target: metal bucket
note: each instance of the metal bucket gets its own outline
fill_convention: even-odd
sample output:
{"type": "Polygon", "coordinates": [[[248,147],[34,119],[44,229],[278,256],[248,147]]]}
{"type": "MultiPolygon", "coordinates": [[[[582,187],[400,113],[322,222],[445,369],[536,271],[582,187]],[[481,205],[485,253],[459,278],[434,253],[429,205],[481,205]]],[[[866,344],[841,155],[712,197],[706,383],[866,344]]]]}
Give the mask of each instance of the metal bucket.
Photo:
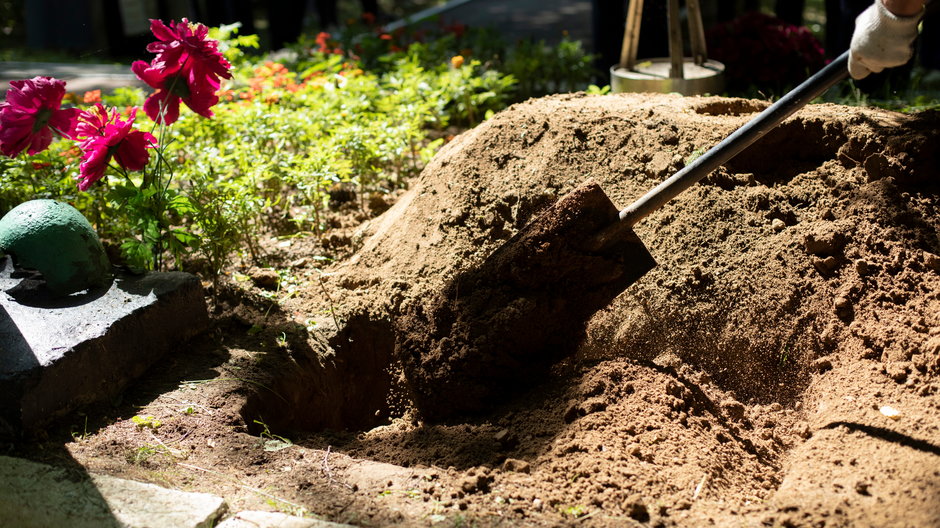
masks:
{"type": "Polygon", "coordinates": [[[631,70],[615,65],[610,68],[611,89],[612,93],[633,92],[676,93],[687,95],[721,94],[724,89],[724,65],[718,61],[708,60],[699,65],[691,58],[684,59],[682,77],[670,77],[671,58],[655,58],[636,62],[635,68],[631,70]]]}

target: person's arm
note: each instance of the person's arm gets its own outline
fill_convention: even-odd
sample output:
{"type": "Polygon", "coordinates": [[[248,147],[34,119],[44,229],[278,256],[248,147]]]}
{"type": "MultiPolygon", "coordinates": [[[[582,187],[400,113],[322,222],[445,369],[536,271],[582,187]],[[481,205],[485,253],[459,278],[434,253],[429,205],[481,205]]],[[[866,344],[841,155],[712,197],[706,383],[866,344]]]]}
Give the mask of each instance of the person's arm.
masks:
{"type": "Polygon", "coordinates": [[[900,17],[908,17],[918,15],[923,11],[925,2],[922,0],[881,0],[888,11],[900,17]]]}
{"type": "Polygon", "coordinates": [[[873,72],[877,73],[884,69],[902,65],[908,62],[913,54],[912,45],[917,36],[917,29],[924,12],[924,0],[875,0],[873,4],[857,17],[850,48],[849,71],[853,78],[861,79],[873,72]]]}

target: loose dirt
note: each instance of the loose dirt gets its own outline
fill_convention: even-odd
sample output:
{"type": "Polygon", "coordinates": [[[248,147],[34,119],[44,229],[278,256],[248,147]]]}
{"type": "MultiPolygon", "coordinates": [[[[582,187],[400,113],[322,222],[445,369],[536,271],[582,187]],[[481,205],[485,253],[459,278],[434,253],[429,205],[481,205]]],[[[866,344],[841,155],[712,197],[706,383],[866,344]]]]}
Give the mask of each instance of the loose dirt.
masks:
{"type": "MultiPolygon", "coordinates": [[[[760,101],[651,95],[588,96],[572,93],[518,104],[449,142],[391,208],[379,216],[340,215],[331,238],[274,237],[268,242],[269,264],[282,272],[244,268],[211,290],[215,329],[152,371],[120,401],[65,420],[41,439],[12,447],[20,455],[227,497],[234,509],[273,509],[365,526],[940,526],[940,137],[937,111],[911,115],[825,104],[807,107],[727,165],[635,226],[658,265],[606,306],[575,290],[544,319],[524,320],[520,334],[489,342],[486,325],[499,323],[514,303],[527,303],[556,269],[527,269],[515,275],[541,285],[515,300],[484,280],[491,256],[539,213],[591,178],[617,206],[623,207],[727,135],[766,105],[760,101]],[[444,310],[456,321],[467,302],[476,310],[463,326],[420,329],[425,310],[444,310]],[[452,336],[497,354],[496,359],[442,354],[452,336]],[[134,416],[156,416],[159,428],[137,427],[134,416]],[[542,340],[533,356],[528,341],[542,340]]],[[[603,269],[585,265],[582,273],[603,283],[603,269]]]]}

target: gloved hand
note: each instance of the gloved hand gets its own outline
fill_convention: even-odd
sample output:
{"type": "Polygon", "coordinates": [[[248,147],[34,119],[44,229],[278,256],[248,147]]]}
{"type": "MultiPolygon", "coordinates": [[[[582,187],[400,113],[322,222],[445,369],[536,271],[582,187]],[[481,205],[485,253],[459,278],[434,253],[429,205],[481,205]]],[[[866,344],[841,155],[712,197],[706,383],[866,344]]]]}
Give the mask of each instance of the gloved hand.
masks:
{"type": "Polygon", "coordinates": [[[924,11],[912,16],[899,16],[892,13],[885,7],[881,0],[875,0],[873,4],[856,18],[856,23],[850,47],[849,64],[849,73],[855,79],[861,79],[873,72],[878,73],[884,69],[902,65],[909,61],[913,53],[912,44],[917,36],[917,28],[924,11]]]}

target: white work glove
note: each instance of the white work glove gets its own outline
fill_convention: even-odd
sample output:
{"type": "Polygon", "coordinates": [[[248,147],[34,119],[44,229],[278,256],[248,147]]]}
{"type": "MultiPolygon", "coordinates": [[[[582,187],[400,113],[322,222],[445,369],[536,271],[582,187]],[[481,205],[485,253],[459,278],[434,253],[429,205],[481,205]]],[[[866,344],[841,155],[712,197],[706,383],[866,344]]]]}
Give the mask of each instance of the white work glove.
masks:
{"type": "Polygon", "coordinates": [[[918,33],[918,25],[923,15],[924,9],[916,15],[904,17],[893,14],[883,5],[882,0],[875,0],[873,4],[857,17],[855,28],[851,42],[848,68],[851,76],[855,79],[861,79],[873,72],[878,73],[884,69],[902,65],[908,62],[913,55],[912,44],[918,33]]]}

